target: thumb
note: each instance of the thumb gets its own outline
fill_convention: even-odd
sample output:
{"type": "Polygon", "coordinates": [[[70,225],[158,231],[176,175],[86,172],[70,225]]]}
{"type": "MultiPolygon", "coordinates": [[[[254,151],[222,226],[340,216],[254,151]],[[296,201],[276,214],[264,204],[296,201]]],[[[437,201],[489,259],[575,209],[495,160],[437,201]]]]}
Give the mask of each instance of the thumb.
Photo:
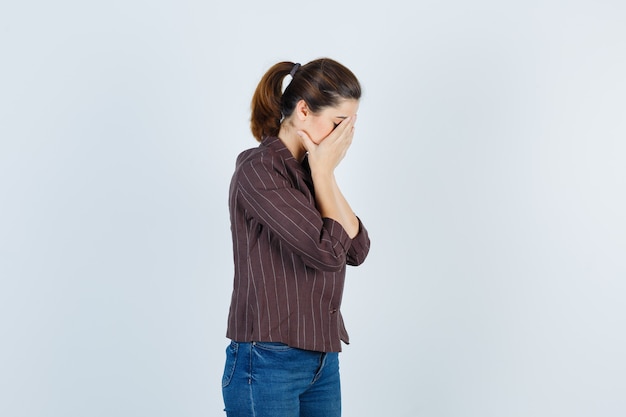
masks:
{"type": "Polygon", "coordinates": [[[317,146],[310,138],[306,132],[302,131],[297,131],[297,134],[302,138],[302,142],[307,152],[311,152],[315,150],[317,146]]]}

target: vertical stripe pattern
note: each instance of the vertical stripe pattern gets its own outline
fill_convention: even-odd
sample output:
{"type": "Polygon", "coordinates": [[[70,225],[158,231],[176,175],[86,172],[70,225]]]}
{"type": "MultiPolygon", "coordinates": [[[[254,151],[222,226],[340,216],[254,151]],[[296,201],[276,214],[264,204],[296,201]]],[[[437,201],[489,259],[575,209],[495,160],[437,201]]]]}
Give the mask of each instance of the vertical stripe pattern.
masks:
{"type": "Polygon", "coordinates": [[[359,265],[364,261],[369,251],[370,242],[367,231],[361,223],[359,233],[351,240],[340,223],[328,218],[322,218],[315,204],[313,184],[307,162],[299,163],[278,138],[266,138],[258,147],[242,152],[238,157],[229,192],[229,206],[233,244],[234,266],[233,292],[228,320],[227,337],[238,342],[264,341],[281,342],[297,348],[325,352],[341,351],[341,341],[349,342],[340,309],[345,277],[346,265],[359,265]]]}

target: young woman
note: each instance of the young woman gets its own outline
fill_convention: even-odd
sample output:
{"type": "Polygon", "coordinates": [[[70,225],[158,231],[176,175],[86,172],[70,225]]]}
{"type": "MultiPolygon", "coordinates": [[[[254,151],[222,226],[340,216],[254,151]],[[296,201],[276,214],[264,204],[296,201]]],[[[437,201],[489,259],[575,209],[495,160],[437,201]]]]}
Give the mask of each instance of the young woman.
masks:
{"type": "Polygon", "coordinates": [[[226,412],[229,417],[338,417],[341,413],[341,402],[338,357],[342,342],[349,343],[340,310],[346,269],[346,265],[360,265],[368,254],[370,244],[367,232],[342,194],[335,179],[334,170],[343,158],[352,141],[361,90],[359,82],[351,71],[336,61],[325,58],[302,65],[283,61],[270,68],[260,81],[252,100],[251,130],[260,145],[239,154],[230,188],[229,204],[234,256],[234,285],[228,321],[227,336],[232,341],[228,347],[222,385],[226,412]],[[282,93],[283,82],[289,74],[290,82],[282,93]]]}

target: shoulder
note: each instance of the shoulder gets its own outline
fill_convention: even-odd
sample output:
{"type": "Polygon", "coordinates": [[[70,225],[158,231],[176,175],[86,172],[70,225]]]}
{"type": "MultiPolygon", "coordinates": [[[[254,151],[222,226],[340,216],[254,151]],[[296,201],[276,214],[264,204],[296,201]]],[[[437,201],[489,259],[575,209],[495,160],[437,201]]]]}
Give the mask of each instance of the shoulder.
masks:
{"type": "Polygon", "coordinates": [[[240,186],[258,188],[265,188],[269,185],[273,187],[285,182],[289,176],[287,165],[281,157],[270,149],[260,146],[260,147],[251,149],[244,151],[238,156],[233,180],[240,186]]]}
{"type": "Polygon", "coordinates": [[[270,149],[259,146],[261,147],[245,150],[237,157],[236,172],[264,171],[271,172],[281,172],[286,170],[285,162],[275,153],[270,149]]]}

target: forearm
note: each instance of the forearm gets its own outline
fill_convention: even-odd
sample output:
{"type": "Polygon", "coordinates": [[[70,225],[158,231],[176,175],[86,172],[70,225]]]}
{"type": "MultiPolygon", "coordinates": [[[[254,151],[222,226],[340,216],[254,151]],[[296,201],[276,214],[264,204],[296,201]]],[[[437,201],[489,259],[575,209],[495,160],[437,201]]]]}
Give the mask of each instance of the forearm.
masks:
{"type": "Polygon", "coordinates": [[[270,245],[278,245],[280,251],[288,252],[300,257],[307,266],[322,271],[337,272],[345,267],[347,252],[351,247],[352,240],[343,226],[334,219],[326,218],[322,219],[318,208],[314,203],[315,199],[308,187],[298,188],[288,180],[297,171],[281,171],[272,167],[277,163],[277,168],[284,169],[285,165],[279,160],[272,162],[271,158],[257,158],[239,168],[229,193],[229,206],[232,217],[236,219],[233,225],[233,232],[243,239],[238,245],[241,250],[257,249],[259,240],[270,239],[274,242],[270,245]]]}
{"type": "Polygon", "coordinates": [[[333,173],[327,173],[323,174],[313,174],[313,179],[315,190],[315,197],[317,206],[322,216],[336,221],[343,227],[350,238],[354,238],[359,233],[359,222],[347,201],[340,190],[333,173]]]}

